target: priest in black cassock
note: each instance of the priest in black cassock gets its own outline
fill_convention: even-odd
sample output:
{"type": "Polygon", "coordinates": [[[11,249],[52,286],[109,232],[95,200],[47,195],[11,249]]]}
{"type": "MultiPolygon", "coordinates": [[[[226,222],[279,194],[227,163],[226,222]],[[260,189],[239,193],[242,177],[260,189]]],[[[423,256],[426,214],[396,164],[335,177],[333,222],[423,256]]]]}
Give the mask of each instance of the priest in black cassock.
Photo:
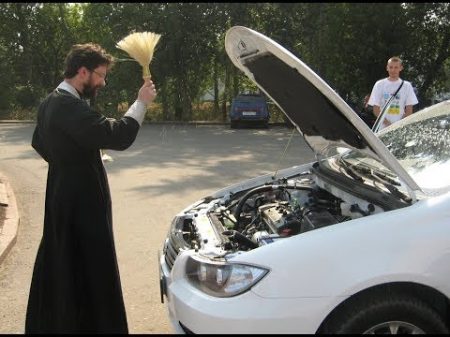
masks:
{"type": "Polygon", "coordinates": [[[36,127],[33,135],[32,146],[48,164],[43,234],[35,262],[29,296],[24,333],[128,333],[128,328],[114,243],[112,223],[111,198],[106,174],[101,158],[100,149],[125,150],[134,142],[145,115],[147,105],[154,100],[156,93],[154,85],[150,79],[146,79],[139,91],[137,99],[120,120],[109,119],[92,109],[84,100],[95,97],[98,89],[104,87],[107,73],[115,60],[98,45],[90,43],[73,46],[65,61],[64,81],[46,97],[39,107],[36,127]]]}

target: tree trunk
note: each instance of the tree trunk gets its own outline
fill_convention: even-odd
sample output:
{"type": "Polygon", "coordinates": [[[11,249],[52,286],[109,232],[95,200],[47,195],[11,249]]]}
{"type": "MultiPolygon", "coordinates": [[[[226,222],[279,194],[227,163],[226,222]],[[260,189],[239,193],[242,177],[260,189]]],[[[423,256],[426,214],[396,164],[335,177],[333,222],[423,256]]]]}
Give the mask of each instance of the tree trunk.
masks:
{"type": "Polygon", "coordinates": [[[192,120],[192,104],[189,92],[188,84],[187,86],[188,81],[185,79],[184,81],[183,79],[182,89],[183,87],[182,94],[182,107],[183,113],[182,120],[184,121],[188,121],[192,120]]]}
{"type": "Polygon", "coordinates": [[[223,95],[222,104],[222,120],[225,122],[227,119],[227,108],[228,94],[230,90],[230,76],[228,63],[225,67],[225,87],[223,95]]]}
{"type": "Polygon", "coordinates": [[[163,84],[162,89],[160,93],[161,95],[162,109],[163,119],[166,120],[166,121],[171,119],[171,116],[169,116],[168,102],[167,85],[167,81],[164,81],[163,84]]]}
{"type": "Polygon", "coordinates": [[[217,61],[218,60],[214,59],[213,71],[214,81],[214,96],[213,117],[217,116],[219,113],[219,83],[218,66],[217,61]]]}
{"type": "MultiPolygon", "coordinates": [[[[234,98],[235,97],[239,94],[240,87],[239,82],[239,76],[238,69],[235,67],[233,67],[233,94],[231,98],[230,99],[234,98]]],[[[231,105],[231,100],[230,103],[231,105]]]]}

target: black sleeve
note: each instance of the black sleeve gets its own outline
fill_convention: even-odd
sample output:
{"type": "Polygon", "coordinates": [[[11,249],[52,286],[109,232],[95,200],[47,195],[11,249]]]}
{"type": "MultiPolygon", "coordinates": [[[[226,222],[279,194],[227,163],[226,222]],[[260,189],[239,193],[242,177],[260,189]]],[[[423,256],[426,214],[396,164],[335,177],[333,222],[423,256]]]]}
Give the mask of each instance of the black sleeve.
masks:
{"type": "Polygon", "coordinates": [[[82,146],[91,149],[101,149],[124,150],[131,146],[137,135],[140,126],[138,122],[130,117],[124,117],[119,120],[108,118],[90,108],[88,104],[81,100],[73,98],[65,98],[63,104],[62,110],[63,112],[57,122],[61,128],[73,139],[82,146]]]}
{"type": "Polygon", "coordinates": [[[36,151],[44,160],[48,162],[48,154],[43,144],[40,132],[40,128],[38,124],[34,131],[31,144],[32,146],[36,151]]]}
{"type": "Polygon", "coordinates": [[[42,133],[41,124],[44,117],[43,116],[45,109],[47,108],[48,98],[42,102],[39,106],[37,114],[37,121],[35,129],[33,134],[32,139],[31,145],[35,150],[44,160],[48,162],[49,160],[49,156],[42,137],[42,133]]]}

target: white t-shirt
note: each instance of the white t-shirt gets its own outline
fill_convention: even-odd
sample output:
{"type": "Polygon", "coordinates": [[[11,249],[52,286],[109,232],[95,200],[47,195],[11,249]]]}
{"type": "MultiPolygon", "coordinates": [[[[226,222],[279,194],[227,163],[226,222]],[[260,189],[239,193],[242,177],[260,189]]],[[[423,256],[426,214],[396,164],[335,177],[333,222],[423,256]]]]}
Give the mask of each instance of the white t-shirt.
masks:
{"type": "MultiPolygon", "coordinates": [[[[391,101],[384,118],[393,123],[402,119],[405,113],[405,106],[410,105],[414,105],[418,103],[418,101],[410,82],[404,80],[403,86],[397,94],[391,101]]],[[[397,90],[403,80],[399,79],[395,81],[391,81],[386,78],[376,82],[372,90],[368,104],[373,106],[376,105],[382,109],[386,103],[397,90]]],[[[380,125],[380,129],[384,128],[383,122],[380,125]]]]}

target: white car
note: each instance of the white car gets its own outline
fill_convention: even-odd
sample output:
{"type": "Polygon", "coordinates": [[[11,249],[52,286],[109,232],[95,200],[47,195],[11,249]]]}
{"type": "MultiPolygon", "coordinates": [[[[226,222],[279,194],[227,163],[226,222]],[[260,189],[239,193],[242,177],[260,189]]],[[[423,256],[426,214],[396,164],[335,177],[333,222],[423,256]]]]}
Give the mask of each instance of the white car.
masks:
{"type": "Polygon", "coordinates": [[[445,101],[425,109],[388,127],[375,135],[350,107],[321,79],[301,61],[288,51],[265,36],[247,28],[236,26],[227,31],[225,46],[230,59],[280,107],[316,153],[317,162],[285,169],[274,176],[270,174],[239,183],[199,200],[176,215],[171,225],[160,258],[161,299],[167,306],[171,321],[177,333],[249,333],[256,334],[279,333],[450,333],[450,101],[445,101]]]}

